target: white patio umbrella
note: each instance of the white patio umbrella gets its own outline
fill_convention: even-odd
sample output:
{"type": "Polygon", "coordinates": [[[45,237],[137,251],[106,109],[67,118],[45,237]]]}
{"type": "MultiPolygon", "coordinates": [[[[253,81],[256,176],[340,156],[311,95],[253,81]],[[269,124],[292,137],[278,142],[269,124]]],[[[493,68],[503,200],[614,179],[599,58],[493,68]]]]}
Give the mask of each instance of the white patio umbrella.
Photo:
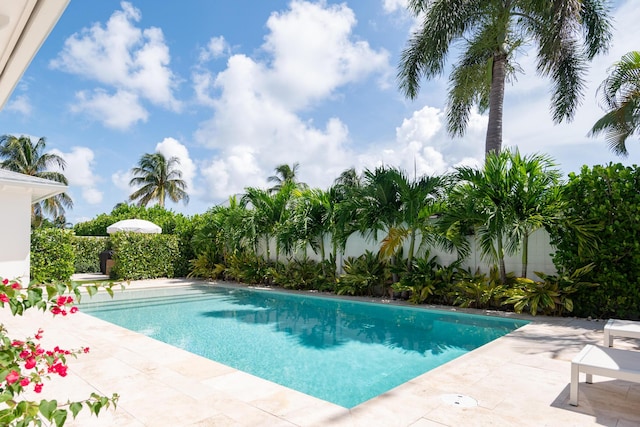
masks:
{"type": "Polygon", "coordinates": [[[146,233],[151,234],[156,233],[161,233],[162,231],[161,227],[149,221],[140,219],[128,219],[126,220],[119,221],[107,227],[107,233],[112,234],[118,232],[125,232],[146,233]]]}

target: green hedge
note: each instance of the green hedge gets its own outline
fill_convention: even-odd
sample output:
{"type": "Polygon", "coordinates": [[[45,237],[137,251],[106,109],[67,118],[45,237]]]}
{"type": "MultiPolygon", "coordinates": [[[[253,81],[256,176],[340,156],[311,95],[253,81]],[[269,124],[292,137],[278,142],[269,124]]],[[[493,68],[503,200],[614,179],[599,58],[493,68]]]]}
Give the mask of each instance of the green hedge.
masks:
{"type": "Polygon", "coordinates": [[[32,230],[31,237],[30,270],[31,280],[38,283],[45,283],[55,281],[69,281],[74,271],[75,257],[75,253],[73,244],[74,236],[72,231],[68,230],[53,228],[41,228],[32,230]]]}
{"type": "Polygon", "coordinates": [[[105,237],[75,236],[73,243],[76,257],[75,262],[75,273],[100,273],[100,266],[99,257],[100,253],[108,249],[109,243],[109,239],[105,237]]]}
{"type": "Polygon", "coordinates": [[[572,271],[590,263],[594,264],[593,271],[581,279],[600,284],[594,288],[587,288],[577,293],[574,299],[574,314],[583,317],[589,316],[603,318],[613,317],[635,319],[640,318],[640,169],[636,167],[626,167],[621,164],[610,164],[606,166],[595,165],[591,168],[584,166],[579,175],[571,174],[563,191],[567,205],[565,214],[570,218],[597,224],[602,228],[597,232],[597,250],[589,252],[580,251],[577,242],[577,237],[567,231],[559,230],[552,238],[552,242],[557,248],[554,261],[559,270],[572,271]]]}
{"type": "Polygon", "coordinates": [[[122,280],[133,280],[175,276],[174,263],[179,256],[179,246],[178,237],[174,235],[127,233],[116,233],[110,236],[113,253],[114,265],[111,271],[111,278],[122,280]]]}

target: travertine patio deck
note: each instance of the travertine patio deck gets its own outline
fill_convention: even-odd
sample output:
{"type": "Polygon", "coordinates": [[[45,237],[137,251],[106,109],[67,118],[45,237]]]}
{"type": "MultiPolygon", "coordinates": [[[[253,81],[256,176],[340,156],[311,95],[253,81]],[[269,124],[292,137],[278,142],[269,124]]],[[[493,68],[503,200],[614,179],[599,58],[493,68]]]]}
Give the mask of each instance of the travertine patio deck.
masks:
{"type": "MultiPolygon", "coordinates": [[[[69,359],[69,376],[46,382],[42,393],[32,397],[79,400],[94,392],[109,395],[115,391],[121,395],[117,409],[102,412],[98,418],[89,416],[86,410],[65,425],[74,426],[414,426],[574,426],[599,425],[623,427],[640,425],[640,385],[596,376],[593,385],[580,384],[580,407],[568,406],[571,359],[586,343],[602,343],[604,322],[587,321],[583,319],[537,317],[529,325],[410,381],[386,393],[349,410],[258,378],[81,313],[70,316],[53,318],[50,314],[30,311],[23,317],[14,318],[5,310],[0,310],[0,321],[9,329],[12,338],[32,337],[40,326],[45,330],[43,345],[70,348],[89,346],[91,350],[89,354],[69,359]],[[448,402],[442,397],[451,394],[467,396],[479,402],[476,407],[462,407],[448,402]]],[[[131,283],[132,288],[195,283],[187,280],[156,280],[131,283]]],[[[616,346],[640,350],[639,341],[616,339],[616,346]]]]}

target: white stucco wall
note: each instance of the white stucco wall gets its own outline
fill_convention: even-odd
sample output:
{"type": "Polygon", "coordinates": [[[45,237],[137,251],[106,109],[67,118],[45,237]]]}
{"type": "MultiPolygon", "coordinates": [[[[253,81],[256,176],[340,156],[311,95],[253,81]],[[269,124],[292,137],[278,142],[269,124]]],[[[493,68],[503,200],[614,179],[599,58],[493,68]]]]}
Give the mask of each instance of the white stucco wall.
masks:
{"type": "Polygon", "coordinates": [[[0,278],[18,279],[24,284],[29,283],[30,257],[30,226],[31,192],[15,190],[5,190],[0,192],[0,278]]]}

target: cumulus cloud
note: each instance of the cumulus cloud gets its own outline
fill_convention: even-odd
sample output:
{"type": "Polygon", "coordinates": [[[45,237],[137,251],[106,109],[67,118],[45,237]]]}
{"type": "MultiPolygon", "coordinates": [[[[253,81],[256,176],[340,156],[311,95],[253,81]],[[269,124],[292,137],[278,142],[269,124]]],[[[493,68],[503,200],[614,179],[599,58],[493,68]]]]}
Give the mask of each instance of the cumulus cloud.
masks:
{"type": "Polygon", "coordinates": [[[408,3],[407,5],[407,0],[383,0],[383,10],[387,13],[393,13],[397,11],[403,11],[407,9],[408,3]]]}
{"type": "Polygon", "coordinates": [[[487,119],[476,112],[472,112],[466,134],[462,137],[453,139],[446,133],[445,116],[442,110],[427,106],[413,113],[411,117],[405,118],[400,126],[396,130],[396,140],[379,147],[373,147],[358,156],[359,169],[368,168],[384,165],[396,166],[414,175],[439,175],[452,171],[455,167],[463,165],[478,165],[484,155],[484,134],[486,130],[487,119]]]}
{"type": "Polygon", "coordinates": [[[217,36],[211,38],[205,48],[201,49],[199,57],[200,62],[204,63],[213,59],[218,58],[228,53],[230,49],[228,44],[223,36],[217,36]]]}
{"type": "Polygon", "coordinates": [[[124,171],[118,170],[112,174],[111,179],[112,183],[119,189],[123,191],[123,192],[127,197],[132,192],[129,183],[133,176],[129,170],[124,171]]]}
{"type": "Polygon", "coordinates": [[[126,130],[132,125],[140,121],[145,122],[149,117],[148,111],[139,103],[139,98],[136,94],[126,91],[118,91],[114,94],[110,94],[101,89],[97,89],[92,92],[82,91],[76,93],[76,104],[71,107],[71,111],[75,113],[85,113],[97,120],[101,120],[105,126],[115,129],[122,130],[126,130]]]}
{"type": "Polygon", "coordinates": [[[66,168],[62,172],[66,177],[71,188],[78,187],[81,189],[82,198],[89,204],[94,205],[101,203],[103,198],[103,193],[97,189],[99,178],[94,174],[93,170],[95,166],[94,152],[90,149],[86,147],[72,147],[71,152],[65,152],[55,149],[51,150],[51,153],[58,155],[66,161],[66,168]]]}
{"type": "Polygon", "coordinates": [[[80,103],[72,111],[86,111],[98,120],[102,117],[105,109],[111,114],[104,116],[104,126],[124,129],[133,124],[148,113],[143,105],[143,100],[155,105],[177,112],[182,104],[174,97],[173,90],[177,84],[176,78],[169,67],[170,55],[161,29],[153,27],[141,29],[134,25],[142,19],[140,11],[127,2],[121,2],[121,9],[114,12],[105,25],[97,23],[74,34],[65,41],[64,48],[50,64],[52,67],[100,83],[102,87],[77,94],[80,103]],[[110,109],[104,106],[105,101],[117,103],[125,100],[129,108],[117,115],[117,108],[110,109]],[[138,120],[127,120],[125,116],[129,111],[135,111],[138,120]]]}
{"type": "Polygon", "coordinates": [[[32,111],[32,106],[29,98],[26,94],[22,94],[17,96],[11,101],[6,105],[5,110],[18,112],[26,116],[30,115],[32,111]]]}
{"type": "Polygon", "coordinates": [[[203,171],[210,198],[223,198],[241,191],[247,186],[264,186],[277,165],[298,162],[303,165],[300,170],[300,180],[319,187],[328,186],[339,173],[351,166],[354,156],[349,147],[349,133],[346,124],[337,117],[329,117],[324,124],[302,119],[304,112],[313,108],[319,103],[339,97],[339,90],[347,85],[365,81],[373,76],[388,73],[390,69],[388,51],[373,49],[367,42],[357,39],[352,32],[356,22],[353,11],[344,4],[337,5],[292,1],[287,11],[273,13],[267,21],[268,32],[261,50],[267,55],[264,60],[259,61],[242,54],[232,55],[228,60],[226,69],[216,75],[205,69],[194,74],[193,83],[198,99],[213,108],[213,117],[200,125],[195,134],[197,142],[216,151],[216,156],[206,162],[203,171]]]}

